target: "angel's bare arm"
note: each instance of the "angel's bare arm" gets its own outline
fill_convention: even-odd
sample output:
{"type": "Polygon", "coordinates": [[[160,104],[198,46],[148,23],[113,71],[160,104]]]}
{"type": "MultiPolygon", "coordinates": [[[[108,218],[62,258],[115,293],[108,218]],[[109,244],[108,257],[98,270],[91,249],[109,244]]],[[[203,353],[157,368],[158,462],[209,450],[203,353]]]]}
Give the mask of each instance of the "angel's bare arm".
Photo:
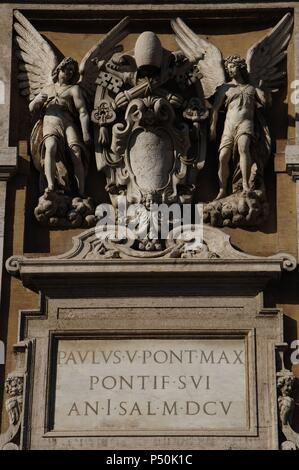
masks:
{"type": "Polygon", "coordinates": [[[211,140],[215,140],[216,136],[216,129],[218,118],[218,113],[224,102],[226,95],[227,88],[225,86],[221,86],[218,90],[216,94],[214,103],[212,108],[211,117],[211,121],[210,134],[211,140]]]}
{"type": "Polygon", "coordinates": [[[258,103],[262,106],[270,105],[272,100],[271,94],[268,90],[268,93],[267,90],[263,90],[262,88],[256,87],[256,95],[258,103]]]}
{"type": "Polygon", "coordinates": [[[30,102],[29,107],[30,112],[32,112],[39,111],[42,107],[45,102],[48,98],[48,96],[46,93],[42,92],[41,92],[30,102]]]}
{"type": "Polygon", "coordinates": [[[87,109],[85,100],[81,91],[80,87],[76,85],[77,86],[74,86],[72,90],[72,94],[76,110],[78,111],[82,130],[83,138],[84,142],[87,144],[91,143],[90,142],[89,123],[89,117],[87,109]]]}

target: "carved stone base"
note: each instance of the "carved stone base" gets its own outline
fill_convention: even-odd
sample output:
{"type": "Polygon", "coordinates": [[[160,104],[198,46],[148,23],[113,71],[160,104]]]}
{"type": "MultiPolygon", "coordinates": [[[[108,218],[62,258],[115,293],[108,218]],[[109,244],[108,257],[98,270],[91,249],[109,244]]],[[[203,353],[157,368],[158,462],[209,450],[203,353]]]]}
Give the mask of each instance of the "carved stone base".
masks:
{"type": "MultiPolygon", "coordinates": [[[[192,233],[185,227],[183,238],[168,237],[163,251],[142,251],[134,248],[135,240],[99,239],[98,229],[92,228],[75,237],[71,251],[55,257],[27,258],[21,255],[7,260],[7,269],[12,275],[20,277],[24,285],[41,293],[41,311],[23,311],[20,318],[19,341],[34,341],[33,353],[27,363],[22,429],[21,449],[89,449],[240,449],[275,449],[279,448],[276,409],[277,399],[275,377],[274,347],[282,338],[282,314],[278,308],[263,308],[263,291],[268,282],[278,278],[283,269],[295,270],[296,260],[284,252],[267,258],[254,256],[238,251],[232,246],[228,235],[213,227],[203,226],[203,245],[194,246],[192,233]],[[124,388],[119,381],[130,380],[124,388]]],[[[13,397],[6,405],[11,421],[16,423],[20,403],[13,397]]],[[[288,384],[284,379],[280,382],[281,406],[288,410],[288,384]]],[[[293,436],[285,434],[287,440],[294,442],[293,436]]]]}
{"type": "Polygon", "coordinates": [[[267,218],[269,211],[269,205],[266,199],[264,192],[257,190],[253,190],[251,191],[240,191],[221,199],[212,202],[204,206],[204,222],[219,227],[229,226],[233,227],[256,226],[262,223],[267,218]]]}
{"type": "Polygon", "coordinates": [[[34,212],[36,219],[42,224],[54,228],[85,227],[90,227],[94,226],[96,222],[96,218],[94,214],[95,208],[91,197],[85,199],[78,197],[73,198],[57,191],[50,191],[46,190],[44,194],[39,198],[38,205],[35,209],[34,212]]]}

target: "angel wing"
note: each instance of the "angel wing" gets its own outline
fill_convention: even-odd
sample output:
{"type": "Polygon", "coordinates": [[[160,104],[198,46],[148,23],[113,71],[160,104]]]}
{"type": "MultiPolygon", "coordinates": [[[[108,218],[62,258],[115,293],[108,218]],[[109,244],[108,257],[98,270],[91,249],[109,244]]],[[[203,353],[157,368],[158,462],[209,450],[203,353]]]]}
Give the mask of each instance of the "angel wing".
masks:
{"type": "Polygon", "coordinates": [[[287,55],[287,49],[291,36],[293,21],[293,16],[288,12],[271,31],[248,50],[246,59],[250,80],[253,85],[259,86],[261,81],[266,88],[273,92],[278,91],[279,87],[283,84],[286,72],[281,70],[281,63],[287,55]]]}
{"type": "Polygon", "coordinates": [[[205,98],[208,98],[214,94],[217,87],[221,85],[225,82],[225,72],[223,66],[223,59],[221,51],[213,44],[199,37],[179,18],[171,21],[171,25],[176,37],[176,41],[181,50],[188,58],[192,62],[197,63],[198,68],[203,77],[202,77],[201,81],[204,92],[205,98]]]}
{"type": "Polygon", "coordinates": [[[31,101],[46,86],[52,83],[52,73],[58,64],[59,59],[49,44],[31,24],[19,11],[15,11],[14,15],[17,21],[13,24],[16,32],[15,40],[19,48],[16,52],[19,62],[19,70],[18,77],[20,93],[23,96],[28,96],[31,101]]]}
{"type": "Polygon", "coordinates": [[[118,43],[130,33],[127,27],[129,23],[129,17],[125,17],[94,46],[86,53],[79,66],[80,79],[79,84],[83,89],[89,101],[93,100],[96,88],[96,81],[100,68],[104,62],[108,61],[114,53],[123,51],[123,48],[118,43]]]}

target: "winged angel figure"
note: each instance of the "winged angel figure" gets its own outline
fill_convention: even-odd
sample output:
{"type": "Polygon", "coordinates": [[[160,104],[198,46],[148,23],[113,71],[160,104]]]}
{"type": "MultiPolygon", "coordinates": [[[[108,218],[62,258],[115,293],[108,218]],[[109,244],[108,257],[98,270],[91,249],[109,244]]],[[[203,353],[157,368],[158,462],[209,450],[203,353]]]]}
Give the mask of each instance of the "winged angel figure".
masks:
{"type": "Polygon", "coordinates": [[[210,136],[212,140],[216,138],[217,122],[219,112],[223,106],[226,112],[224,126],[219,148],[219,193],[215,201],[205,207],[205,221],[217,225],[255,225],[261,223],[266,218],[268,205],[266,201],[264,178],[264,170],[271,154],[272,144],[267,121],[263,112],[266,106],[271,104],[271,94],[279,90],[284,83],[286,72],[282,70],[282,62],[286,58],[288,45],[290,40],[293,22],[292,16],[288,12],[271,31],[248,50],[246,60],[237,55],[229,56],[224,61],[220,51],[216,46],[205,40],[200,38],[179,18],[171,23],[179,46],[187,57],[192,60],[196,57],[202,57],[198,62],[198,67],[203,76],[201,80],[206,98],[211,98],[214,94],[211,116],[210,136]]]}
{"type": "Polygon", "coordinates": [[[21,95],[30,98],[29,110],[39,116],[31,134],[31,152],[34,165],[40,173],[40,190],[45,193],[40,197],[35,213],[38,220],[53,226],[90,224],[94,222],[93,210],[91,198],[85,198],[85,182],[89,161],[89,149],[91,142],[89,126],[89,110],[93,106],[98,70],[93,60],[108,61],[113,54],[122,50],[118,43],[129,33],[126,29],[128,18],[122,20],[86,54],[80,64],[70,57],[63,58],[56,53],[50,45],[21,13],[16,10],[15,15],[16,21],[14,25],[18,50],[19,68],[18,81],[21,95]]]}

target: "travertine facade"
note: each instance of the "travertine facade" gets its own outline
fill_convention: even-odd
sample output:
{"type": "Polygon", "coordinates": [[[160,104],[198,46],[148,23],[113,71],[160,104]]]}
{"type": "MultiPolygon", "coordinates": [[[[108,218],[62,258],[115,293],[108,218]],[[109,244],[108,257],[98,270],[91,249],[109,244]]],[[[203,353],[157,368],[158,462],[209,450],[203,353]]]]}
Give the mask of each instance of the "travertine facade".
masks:
{"type": "Polygon", "coordinates": [[[295,3],[186,3],[122,4],[91,1],[62,5],[57,2],[8,3],[0,6],[1,77],[5,94],[0,109],[1,242],[0,255],[2,265],[0,335],[6,346],[6,364],[0,368],[2,414],[0,448],[114,448],[270,449],[298,447],[299,413],[295,405],[298,365],[290,363],[291,342],[299,338],[298,251],[298,112],[294,88],[299,77],[298,64],[299,6],[295,3]],[[117,205],[119,195],[129,204],[142,204],[145,211],[136,213],[147,229],[151,204],[202,203],[204,212],[203,245],[194,245],[190,225],[183,240],[177,239],[175,225],[167,242],[145,230],[145,236],[123,242],[100,238],[95,229],[103,203],[117,205]],[[131,403],[130,390],[137,396],[131,403]],[[195,399],[201,389],[202,401],[195,399]],[[237,384],[233,391],[229,378],[237,384]]]}

